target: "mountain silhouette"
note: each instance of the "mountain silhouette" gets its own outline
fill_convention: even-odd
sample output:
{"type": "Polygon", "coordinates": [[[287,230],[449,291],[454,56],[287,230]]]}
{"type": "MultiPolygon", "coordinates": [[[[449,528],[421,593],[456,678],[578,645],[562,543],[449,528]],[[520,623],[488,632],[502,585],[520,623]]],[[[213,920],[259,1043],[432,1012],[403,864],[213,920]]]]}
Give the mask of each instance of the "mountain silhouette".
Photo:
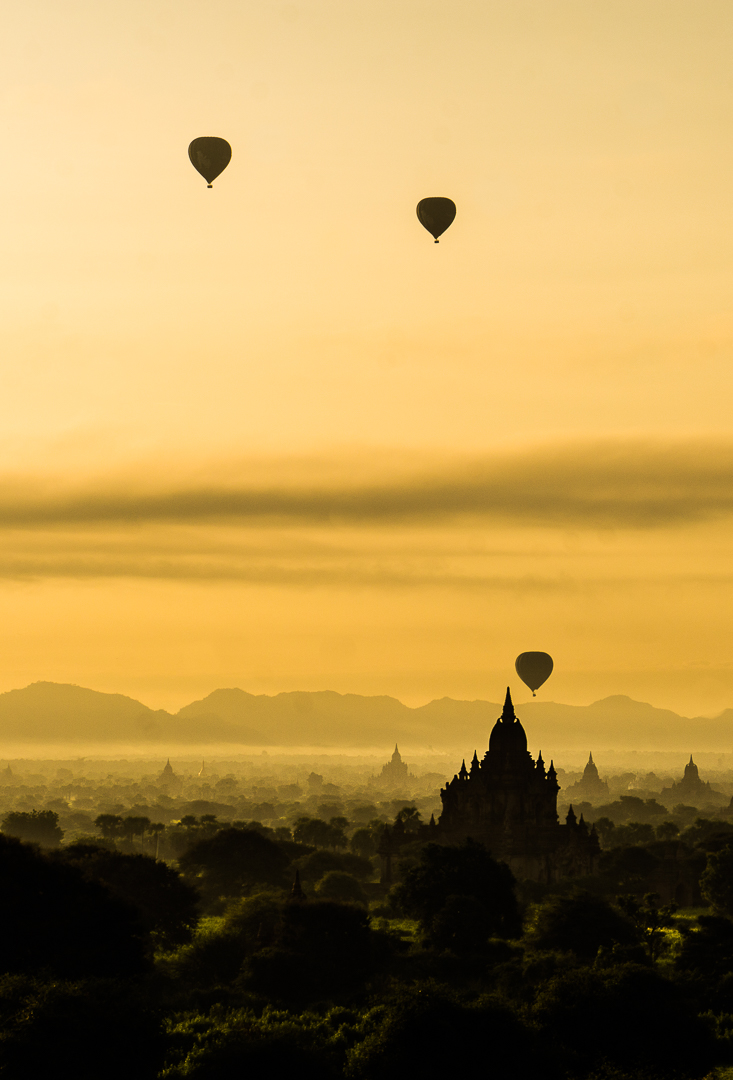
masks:
{"type": "MultiPolygon", "coordinates": [[[[234,744],[241,746],[269,746],[372,747],[399,742],[418,747],[457,748],[464,754],[484,753],[492,726],[501,712],[500,703],[442,698],[412,709],[393,697],[301,691],[259,696],[236,688],[220,689],[182,708],[177,714],[154,710],[125,695],[104,693],[69,684],[38,682],[27,687],[0,694],[0,739],[9,742],[104,743],[234,744]]],[[[622,695],[614,695],[584,706],[532,700],[516,706],[532,747],[549,757],[560,750],[585,749],[712,751],[729,750],[733,728],[733,709],[727,709],[716,718],[689,718],[622,695]]]]}

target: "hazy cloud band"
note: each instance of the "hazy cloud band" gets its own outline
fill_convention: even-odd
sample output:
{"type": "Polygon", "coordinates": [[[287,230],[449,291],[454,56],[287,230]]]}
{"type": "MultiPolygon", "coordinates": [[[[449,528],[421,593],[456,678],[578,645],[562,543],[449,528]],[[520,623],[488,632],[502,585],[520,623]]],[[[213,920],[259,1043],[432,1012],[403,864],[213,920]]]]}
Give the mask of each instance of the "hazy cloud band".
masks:
{"type": "Polygon", "coordinates": [[[300,459],[290,480],[286,474],[271,482],[248,478],[248,464],[240,464],[235,478],[229,465],[224,483],[214,476],[188,484],[179,477],[153,486],[144,471],[126,479],[92,480],[80,489],[61,491],[44,477],[0,480],[0,526],[26,529],[107,524],[261,522],[299,525],[332,523],[380,525],[400,521],[427,525],[467,516],[495,519],[510,524],[644,528],[705,521],[733,513],[733,444],[719,442],[675,443],[617,441],[579,444],[455,460],[439,465],[435,461],[400,463],[392,470],[380,463],[378,478],[364,479],[364,470],[354,470],[357,478],[333,480],[333,473],[314,462],[310,475],[300,459]]]}

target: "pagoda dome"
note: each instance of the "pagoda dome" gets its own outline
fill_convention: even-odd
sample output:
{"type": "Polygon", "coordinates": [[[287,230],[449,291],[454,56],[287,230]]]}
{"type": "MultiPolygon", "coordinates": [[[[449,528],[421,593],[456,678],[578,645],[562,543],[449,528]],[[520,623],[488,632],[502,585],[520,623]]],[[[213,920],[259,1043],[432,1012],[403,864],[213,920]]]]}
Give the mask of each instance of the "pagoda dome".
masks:
{"type": "Polygon", "coordinates": [[[496,722],[490,736],[489,743],[489,750],[490,754],[504,755],[509,754],[527,754],[527,736],[521,723],[516,716],[508,687],[502,715],[496,722]]]}

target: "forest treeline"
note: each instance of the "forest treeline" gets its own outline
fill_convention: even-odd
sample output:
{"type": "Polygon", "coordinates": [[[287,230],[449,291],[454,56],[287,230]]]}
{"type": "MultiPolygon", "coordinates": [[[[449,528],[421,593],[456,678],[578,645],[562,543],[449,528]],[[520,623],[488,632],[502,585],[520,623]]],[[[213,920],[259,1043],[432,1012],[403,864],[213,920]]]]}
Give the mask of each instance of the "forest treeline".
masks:
{"type": "Polygon", "coordinates": [[[303,813],[287,827],[200,814],[162,824],[140,819],[145,815],[97,814],[92,835],[61,844],[58,814],[48,809],[7,811],[0,840],[1,982],[0,1075],[16,1078],[65,1072],[76,1077],[211,1080],[292,1070],[302,1077],[388,1080],[413,1073],[436,1078],[478,1061],[493,1078],[540,1076],[565,1080],[680,1080],[717,1075],[733,1064],[733,828],[723,819],[702,819],[634,843],[606,847],[594,876],[549,887],[518,881],[478,843],[449,847],[424,842],[419,806],[393,801],[391,822],[400,819],[405,830],[392,888],[380,885],[378,848],[385,816],[303,813]],[[702,908],[681,910],[653,886],[685,879],[693,884],[702,908]],[[37,831],[23,840],[10,834],[27,826],[37,831]]]}

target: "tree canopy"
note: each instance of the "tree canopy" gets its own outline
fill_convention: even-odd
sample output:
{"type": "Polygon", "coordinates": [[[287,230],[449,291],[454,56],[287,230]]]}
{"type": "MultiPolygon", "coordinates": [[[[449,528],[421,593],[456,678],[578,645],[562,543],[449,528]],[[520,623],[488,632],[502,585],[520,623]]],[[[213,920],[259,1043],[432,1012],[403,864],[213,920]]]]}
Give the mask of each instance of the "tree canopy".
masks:
{"type": "Polygon", "coordinates": [[[31,973],[45,969],[67,978],[136,974],[146,969],[144,931],[133,909],[113,895],[98,881],[87,880],[77,867],[50,860],[37,850],[13,838],[2,836],[0,840],[0,877],[4,883],[0,895],[0,964],[3,971],[31,973]]]}
{"type": "Polygon", "coordinates": [[[40,811],[35,809],[27,812],[21,811],[12,811],[6,814],[2,820],[2,831],[5,835],[12,836],[27,842],[37,843],[45,847],[56,847],[61,843],[64,834],[58,823],[59,819],[57,813],[51,810],[40,811]]]}
{"type": "Polygon", "coordinates": [[[80,870],[85,879],[100,882],[114,895],[135,909],[142,924],[147,931],[168,944],[187,942],[198,919],[198,894],[192,886],[183,881],[180,874],[166,863],[142,854],[127,854],[98,847],[91,844],[74,844],[59,852],[56,858],[80,870]]]}
{"type": "Polygon", "coordinates": [[[483,846],[470,840],[459,847],[428,844],[421,851],[419,865],[408,870],[403,882],[395,887],[392,894],[395,902],[408,914],[421,920],[425,929],[429,929],[434,919],[443,908],[450,897],[460,896],[471,897],[486,909],[488,932],[497,936],[511,936],[518,933],[521,928],[518,905],[514,890],[515,880],[508,866],[493,859],[483,846]]]}
{"type": "Polygon", "coordinates": [[[259,885],[283,887],[289,883],[287,869],[291,860],[277,842],[252,829],[230,827],[221,830],[211,837],[200,840],[180,856],[179,864],[185,875],[197,882],[209,898],[219,896],[239,896],[259,885]]]}

